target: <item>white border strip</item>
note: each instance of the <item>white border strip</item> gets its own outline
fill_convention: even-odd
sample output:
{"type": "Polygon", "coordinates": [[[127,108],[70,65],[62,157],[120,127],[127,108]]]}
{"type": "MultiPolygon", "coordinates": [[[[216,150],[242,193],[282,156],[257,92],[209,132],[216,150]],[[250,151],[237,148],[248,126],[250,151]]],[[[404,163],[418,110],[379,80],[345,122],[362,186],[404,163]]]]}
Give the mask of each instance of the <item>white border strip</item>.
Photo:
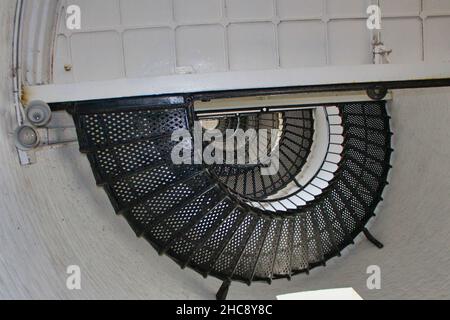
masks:
{"type": "Polygon", "coordinates": [[[339,288],[337,289],[330,289],[313,291],[303,292],[281,295],[277,296],[277,300],[311,300],[334,301],[349,301],[351,300],[360,301],[364,299],[352,288],[339,288]]]}

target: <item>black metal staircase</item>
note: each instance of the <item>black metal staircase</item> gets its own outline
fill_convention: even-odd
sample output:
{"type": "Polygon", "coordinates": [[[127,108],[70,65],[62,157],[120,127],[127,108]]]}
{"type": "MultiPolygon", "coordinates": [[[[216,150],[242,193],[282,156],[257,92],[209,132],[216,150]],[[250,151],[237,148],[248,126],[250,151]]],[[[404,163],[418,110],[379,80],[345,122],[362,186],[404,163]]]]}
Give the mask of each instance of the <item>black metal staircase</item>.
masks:
{"type": "MultiPolygon", "coordinates": [[[[254,281],[271,281],[278,278],[288,278],[326,264],[328,260],[338,255],[362,232],[368,233],[365,227],[382,198],[390,167],[391,137],[389,121],[384,102],[351,103],[328,107],[329,141],[328,152],[321,167],[305,186],[298,179],[310,156],[314,137],[314,110],[299,110],[250,115],[240,121],[247,128],[282,128],[280,139],[280,169],[277,175],[264,177],[260,173],[260,166],[200,165],[173,165],[170,155],[176,142],[171,141],[171,134],[178,129],[191,129],[195,118],[191,102],[182,97],[138,98],[75,103],[72,111],[78,133],[81,151],[87,154],[98,184],[104,187],[117,213],[125,217],[137,235],[146,238],[160,254],[167,254],[183,268],[190,267],[205,276],[211,275],[225,281],[217,298],[225,298],[230,281],[241,281],[249,284],[254,281]]],[[[227,119],[220,122],[219,128],[231,128],[236,120],[227,119]]]]}

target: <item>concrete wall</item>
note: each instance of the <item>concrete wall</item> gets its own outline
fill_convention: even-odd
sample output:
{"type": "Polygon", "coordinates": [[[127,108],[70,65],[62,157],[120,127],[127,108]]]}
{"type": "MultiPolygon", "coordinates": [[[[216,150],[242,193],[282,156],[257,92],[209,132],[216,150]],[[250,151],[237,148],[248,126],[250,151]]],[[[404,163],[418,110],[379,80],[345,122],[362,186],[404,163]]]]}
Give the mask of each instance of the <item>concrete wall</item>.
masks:
{"type": "MultiPolygon", "coordinates": [[[[138,240],[123,218],[116,217],[104,192],[96,186],[86,158],[79,153],[76,145],[38,153],[38,164],[25,168],[20,167],[11,137],[14,120],[12,101],[11,64],[12,21],[15,1],[0,1],[0,237],[0,298],[71,299],[119,298],[128,299],[211,299],[220,285],[219,281],[212,279],[205,280],[190,270],[181,271],[168,257],[160,258],[144,240],[138,240]],[[82,291],[68,291],[66,287],[66,268],[70,265],[80,265],[82,272],[82,291]]],[[[251,287],[238,284],[232,286],[229,299],[272,299],[279,294],[307,290],[353,286],[365,299],[436,298],[450,298],[450,89],[442,89],[408,90],[396,92],[392,110],[396,152],[390,186],[381,213],[373,226],[373,233],[387,246],[380,251],[366,241],[362,241],[342,258],[337,259],[326,268],[317,269],[309,276],[298,276],[292,281],[277,281],[271,286],[256,284],[251,287]],[[380,265],[382,272],[382,290],[369,291],[366,287],[366,267],[373,264],[380,265]]]]}

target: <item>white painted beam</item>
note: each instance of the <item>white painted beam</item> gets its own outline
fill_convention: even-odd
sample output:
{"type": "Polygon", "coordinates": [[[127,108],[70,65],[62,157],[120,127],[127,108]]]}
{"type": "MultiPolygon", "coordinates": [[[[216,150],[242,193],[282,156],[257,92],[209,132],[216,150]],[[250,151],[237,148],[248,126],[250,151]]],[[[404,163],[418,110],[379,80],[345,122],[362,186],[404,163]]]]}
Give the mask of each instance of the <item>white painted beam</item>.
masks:
{"type": "Polygon", "coordinates": [[[250,89],[307,86],[332,85],[400,81],[450,79],[450,63],[434,64],[423,64],[410,65],[372,65],[350,66],[336,66],[296,69],[282,69],[263,71],[229,72],[202,74],[176,75],[137,79],[121,79],[98,82],[87,82],[72,84],[30,86],[23,88],[24,103],[33,100],[42,100],[48,103],[129,97],[181,93],[193,93],[250,89]]]}

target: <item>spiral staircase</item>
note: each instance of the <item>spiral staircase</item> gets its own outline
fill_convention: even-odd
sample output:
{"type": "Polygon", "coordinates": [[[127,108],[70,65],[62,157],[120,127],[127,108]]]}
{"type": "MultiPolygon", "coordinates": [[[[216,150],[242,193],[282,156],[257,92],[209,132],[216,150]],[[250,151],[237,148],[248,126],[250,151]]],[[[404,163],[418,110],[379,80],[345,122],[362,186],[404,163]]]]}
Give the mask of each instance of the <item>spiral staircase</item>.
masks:
{"type": "Polygon", "coordinates": [[[178,141],[172,141],[172,134],[179,129],[192,130],[197,118],[192,100],[183,96],[119,99],[74,103],[70,109],[75,121],[81,151],[87,155],[98,185],[103,186],[116,212],[124,216],[138,236],[144,238],[161,254],[166,254],[183,268],[189,267],[206,277],[210,275],[225,281],[217,295],[218,299],[225,299],[232,280],[250,284],[255,281],[270,282],[275,279],[288,278],[326,264],[329,259],[339,255],[362,232],[375,244],[382,246],[365,228],[380,202],[390,168],[391,142],[390,120],[384,102],[345,103],[337,105],[238,115],[217,118],[215,128],[221,131],[243,129],[278,129],[279,169],[275,175],[261,175],[262,164],[229,165],[213,164],[174,165],[171,159],[171,152],[178,141]],[[326,125],[319,128],[319,112],[326,125]],[[317,141],[320,129],[325,143],[317,141]]]}

